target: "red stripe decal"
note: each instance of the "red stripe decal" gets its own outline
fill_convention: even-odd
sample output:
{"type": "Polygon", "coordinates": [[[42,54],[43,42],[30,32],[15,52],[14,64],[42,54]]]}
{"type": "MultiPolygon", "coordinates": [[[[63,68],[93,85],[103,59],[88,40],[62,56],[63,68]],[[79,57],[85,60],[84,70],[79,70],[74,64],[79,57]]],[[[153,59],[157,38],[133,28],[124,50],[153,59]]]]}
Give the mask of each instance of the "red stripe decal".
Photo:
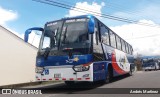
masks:
{"type": "Polygon", "coordinates": [[[62,78],[62,80],[66,80],[66,78],[62,78]]]}
{"type": "Polygon", "coordinates": [[[84,79],[89,80],[91,78],[86,78],[84,79]]]}
{"type": "Polygon", "coordinates": [[[75,80],[72,78],[70,78],[70,80],[75,80]]]}
{"type": "Polygon", "coordinates": [[[118,65],[116,61],[115,50],[112,54],[112,66],[116,72],[120,74],[124,74],[125,72],[125,71],[121,69],[118,65]]]}
{"type": "Polygon", "coordinates": [[[77,80],[81,80],[81,78],[77,78],[77,80]]]}
{"type": "Polygon", "coordinates": [[[59,78],[55,78],[55,80],[59,80],[59,78]]]}
{"type": "Polygon", "coordinates": [[[48,80],[53,80],[51,78],[48,80]]]}

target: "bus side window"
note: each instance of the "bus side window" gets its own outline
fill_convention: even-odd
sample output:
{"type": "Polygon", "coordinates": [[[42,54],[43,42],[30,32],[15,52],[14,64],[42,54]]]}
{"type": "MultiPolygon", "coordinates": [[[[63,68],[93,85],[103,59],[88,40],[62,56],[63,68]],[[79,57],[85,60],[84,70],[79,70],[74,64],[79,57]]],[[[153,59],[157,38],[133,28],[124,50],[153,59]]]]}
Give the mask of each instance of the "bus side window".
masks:
{"type": "Polygon", "coordinates": [[[126,42],[124,41],[125,48],[124,52],[128,53],[127,52],[126,47],[126,42]]]}
{"type": "Polygon", "coordinates": [[[110,29],[109,33],[110,31],[110,42],[112,47],[116,48],[116,44],[115,35],[110,29]]]}
{"type": "Polygon", "coordinates": [[[117,47],[120,51],[121,49],[121,42],[119,37],[117,35],[116,37],[117,43],[117,47]]]}
{"type": "Polygon", "coordinates": [[[101,24],[100,28],[101,38],[101,42],[103,42],[105,44],[110,45],[109,38],[109,32],[107,28],[103,25],[101,24]]]}
{"type": "Polygon", "coordinates": [[[128,48],[129,46],[129,54],[131,54],[131,48],[129,44],[128,48]]]}
{"type": "Polygon", "coordinates": [[[131,50],[131,54],[133,54],[133,50],[132,46],[130,46],[131,50]]]}
{"type": "Polygon", "coordinates": [[[126,43],[126,53],[128,53],[129,55],[128,49],[129,51],[128,43],[126,43]]]}
{"type": "Polygon", "coordinates": [[[124,42],[125,46],[125,51],[127,54],[127,42],[124,42]]]}
{"type": "Polygon", "coordinates": [[[98,42],[99,38],[98,35],[99,37],[98,31],[97,29],[96,34],[96,43],[98,46],[98,42]]]}
{"type": "Polygon", "coordinates": [[[123,40],[121,40],[122,46],[122,51],[126,52],[124,51],[126,51],[125,48],[125,44],[123,40]]]}
{"type": "Polygon", "coordinates": [[[99,21],[95,20],[95,31],[93,39],[94,37],[94,43],[98,45],[99,39],[99,31],[98,26],[98,22],[99,21]]]}

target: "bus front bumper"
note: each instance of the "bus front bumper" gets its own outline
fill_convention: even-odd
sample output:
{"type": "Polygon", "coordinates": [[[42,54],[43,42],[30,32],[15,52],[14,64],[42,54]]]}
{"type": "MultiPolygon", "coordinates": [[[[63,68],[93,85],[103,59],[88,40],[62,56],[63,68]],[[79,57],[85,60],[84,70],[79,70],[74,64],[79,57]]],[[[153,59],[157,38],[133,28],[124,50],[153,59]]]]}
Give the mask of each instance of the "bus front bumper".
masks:
{"type": "Polygon", "coordinates": [[[45,67],[45,69],[44,69],[42,74],[38,73],[36,73],[36,81],[84,81],[93,82],[93,65],[91,64],[89,69],[88,71],[76,72],[73,70],[72,66],[55,66],[45,67]]]}

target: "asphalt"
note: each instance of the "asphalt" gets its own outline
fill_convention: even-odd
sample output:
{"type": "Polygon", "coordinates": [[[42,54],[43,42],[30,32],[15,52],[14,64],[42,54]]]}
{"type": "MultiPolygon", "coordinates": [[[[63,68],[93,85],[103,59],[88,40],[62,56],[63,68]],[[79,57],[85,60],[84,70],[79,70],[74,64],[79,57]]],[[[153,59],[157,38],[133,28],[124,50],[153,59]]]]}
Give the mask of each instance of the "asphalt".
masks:
{"type": "Polygon", "coordinates": [[[31,96],[42,97],[81,97],[120,97],[156,97],[160,97],[160,70],[157,71],[140,71],[136,72],[131,76],[126,75],[117,77],[115,77],[113,81],[109,83],[105,84],[102,84],[102,82],[90,83],[83,82],[81,83],[76,83],[76,84],[72,86],[68,86],[63,83],[63,82],[46,85],[41,85],[25,87],[22,88],[35,89],[41,89],[43,94],[44,93],[46,94],[40,95],[33,95],[31,96]],[[141,91],[146,90],[154,90],[159,92],[159,94],[154,93],[150,94],[145,94],[141,93],[137,94],[130,93],[131,89],[132,91],[139,90],[141,91]]]}

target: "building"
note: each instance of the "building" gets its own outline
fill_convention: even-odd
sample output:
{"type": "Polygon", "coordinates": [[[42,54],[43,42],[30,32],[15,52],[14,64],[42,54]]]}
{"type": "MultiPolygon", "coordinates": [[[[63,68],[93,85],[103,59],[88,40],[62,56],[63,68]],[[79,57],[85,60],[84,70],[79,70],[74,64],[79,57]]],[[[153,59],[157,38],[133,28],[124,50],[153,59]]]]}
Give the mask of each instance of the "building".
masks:
{"type": "Polygon", "coordinates": [[[13,84],[22,83],[33,81],[35,80],[35,67],[37,48],[33,46],[30,44],[24,42],[23,39],[22,39],[11,32],[5,28],[1,26],[0,27],[0,78],[0,86],[5,85],[13,84]]]}

